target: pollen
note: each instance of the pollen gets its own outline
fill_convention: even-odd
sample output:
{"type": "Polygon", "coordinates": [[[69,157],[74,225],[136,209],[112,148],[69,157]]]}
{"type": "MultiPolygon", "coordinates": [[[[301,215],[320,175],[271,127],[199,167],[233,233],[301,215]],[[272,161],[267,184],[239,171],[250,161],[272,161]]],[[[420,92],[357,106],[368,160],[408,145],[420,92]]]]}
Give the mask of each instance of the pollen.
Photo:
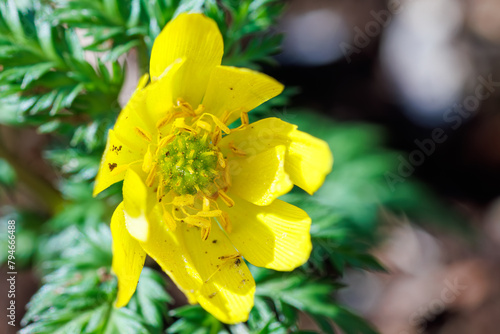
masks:
{"type": "Polygon", "coordinates": [[[200,190],[205,193],[208,193],[216,178],[219,174],[218,163],[219,152],[217,148],[211,144],[207,136],[202,136],[188,131],[184,131],[176,135],[173,140],[158,151],[157,161],[158,163],[158,172],[162,175],[166,190],[173,190],[179,195],[194,195],[200,190]]]}

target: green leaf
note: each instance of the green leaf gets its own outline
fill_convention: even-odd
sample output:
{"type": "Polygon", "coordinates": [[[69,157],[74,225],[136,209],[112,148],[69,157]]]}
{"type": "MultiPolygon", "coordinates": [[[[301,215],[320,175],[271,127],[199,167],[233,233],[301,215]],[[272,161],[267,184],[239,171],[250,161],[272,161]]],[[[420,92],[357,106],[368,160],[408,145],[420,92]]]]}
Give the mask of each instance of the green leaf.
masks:
{"type": "Polygon", "coordinates": [[[25,74],[23,80],[21,84],[21,89],[26,89],[33,81],[37,80],[42,76],[47,73],[53,68],[55,64],[51,62],[47,62],[49,63],[42,63],[34,65],[29,67],[29,71],[25,74]]]}
{"type": "Polygon", "coordinates": [[[111,237],[108,225],[99,225],[98,227],[79,230],[72,226],[57,235],[51,237],[40,247],[43,253],[46,274],[43,279],[44,285],[32,298],[28,305],[28,310],[22,321],[24,327],[20,332],[21,334],[34,333],[46,334],[63,333],[111,333],[115,334],[158,333],[162,330],[166,311],[166,303],[172,299],[166,292],[159,274],[145,267],[133,300],[139,301],[139,309],[133,309],[130,305],[125,308],[116,309],[113,305],[117,290],[116,279],[111,274],[111,237]]]}
{"type": "Polygon", "coordinates": [[[120,45],[114,48],[110,51],[104,56],[103,61],[106,62],[110,61],[113,62],[117,60],[120,56],[126,53],[132,49],[133,48],[140,45],[140,41],[134,40],[124,44],[120,45]]]}
{"type": "Polygon", "coordinates": [[[202,9],[205,2],[205,0],[181,0],[173,16],[173,19],[181,13],[188,12],[200,13],[202,9]]]}
{"type": "MultiPolygon", "coordinates": [[[[376,333],[370,325],[365,321],[338,305],[333,298],[333,293],[342,286],[336,283],[322,280],[317,280],[302,273],[298,272],[294,272],[286,274],[276,274],[266,278],[257,283],[256,296],[273,301],[279,319],[282,323],[289,324],[293,322],[296,318],[293,309],[307,313],[318,322],[318,325],[328,331],[329,323],[328,319],[332,320],[347,333],[355,333],[372,334],[376,333]],[[349,316],[349,320],[344,320],[344,317],[349,316]],[[356,323],[353,323],[355,318],[356,323]]],[[[261,318],[266,319],[267,310],[261,306],[261,318]]],[[[254,271],[254,267],[250,268],[254,271]]]]}
{"type": "Polygon", "coordinates": [[[16,180],[16,173],[15,171],[5,159],[0,158],[0,186],[4,186],[11,187],[15,184],[16,180]]]}

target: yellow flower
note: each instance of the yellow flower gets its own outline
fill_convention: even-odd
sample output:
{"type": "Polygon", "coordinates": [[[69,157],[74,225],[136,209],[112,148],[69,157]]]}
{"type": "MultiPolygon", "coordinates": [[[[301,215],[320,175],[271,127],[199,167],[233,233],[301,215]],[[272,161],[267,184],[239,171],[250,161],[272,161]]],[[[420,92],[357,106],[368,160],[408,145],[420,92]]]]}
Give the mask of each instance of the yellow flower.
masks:
{"type": "Polygon", "coordinates": [[[151,83],[147,85],[148,75],[142,78],[135,92],[117,119],[114,130],[110,130],[106,147],[95,183],[94,196],[114,183],[123,180],[123,201],[115,210],[111,223],[113,242],[113,269],[118,278],[117,308],[126,305],[134,293],[147,253],[155,260],[185,294],[191,303],[198,303],[223,323],[245,322],[253,305],[255,283],[243,258],[257,266],[284,271],[290,271],[306,262],[311,250],[309,230],[311,221],[304,211],[276,198],[291,190],[294,184],[311,194],[319,188],[332,167],[333,159],[327,144],[276,118],[270,118],[249,124],[247,112],[282,92],[283,86],[272,78],[251,70],[220,65],[223,52],[223,40],[215,22],[200,14],[181,14],[167,25],[155,41],[152,52],[150,71],[151,83]],[[232,131],[226,126],[241,117],[242,125],[232,131]]]}

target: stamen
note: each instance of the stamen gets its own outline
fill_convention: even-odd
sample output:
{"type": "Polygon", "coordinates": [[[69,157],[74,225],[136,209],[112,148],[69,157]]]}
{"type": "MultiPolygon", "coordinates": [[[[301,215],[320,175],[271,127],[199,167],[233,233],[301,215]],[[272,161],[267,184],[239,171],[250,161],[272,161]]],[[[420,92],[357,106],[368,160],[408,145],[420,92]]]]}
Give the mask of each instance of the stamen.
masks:
{"type": "Polygon", "coordinates": [[[227,123],[231,114],[232,113],[227,110],[225,112],[224,110],[223,116],[222,114],[221,120],[224,124],[228,124],[227,123]]]}
{"type": "Polygon", "coordinates": [[[241,114],[241,120],[242,126],[246,126],[249,125],[249,121],[248,112],[246,112],[242,111],[241,114]]]}
{"type": "Polygon", "coordinates": [[[180,210],[177,208],[173,207],[171,212],[172,214],[173,219],[177,221],[184,222],[184,218],[180,218],[175,214],[180,210]]]}
{"type": "Polygon", "coordinates": [[[211,226],[207,226],[209,227],[202,228],[201,231],[201,237],[202,241],[204,241],[208,239],[211,229],[211,226]]]}
{"type": "Polygon", "coordinates": [[[166,206],[162,206],[163,208],[163,213],[162,217],[164,222],[170,230],[175,231],[177,225],[175,221],[168,211],[165,207],[166,206]]]}
{"type": "Polygon", "coordinates": [[[212,144],[216,146],[222,138],[221,131],[219,128],[216,128],[212,137],[212,144]]]}
{"type": "Polygon", "coordinates": [[[181,118],[176,118],[173,124],[174,127],[186,130],[187,131],[195,133],[195,131],[192,127],[188,126],[185,122],[185,118],[179,117],[181,118]]]}
{"type": "Polygon", "coordinates": [[[145,140],[149,142],[151,142],[151,135],[146,131],[138,127],[135,127],[134,129],[137,134],[145,140]]]}
{"type": "Polygon", "coordinates": [[[186,209],[185,207],[180,207],[181,211],[187,216],[192,216],[186,209]]]}
{"type": "Polygon", "coordinates": [[[211,225],[211,221],[205,218],[194,216],[188,216],[184,218],[183,217],[183,221],[188,224],[191,225],[203,228],[209,228],[211,225]]]}
{"type": "Polygon", "coordinates": [[[156,175],[157,165],[158,164],[154,164],[149,173],[146,180],[146,184],[149,188],[150,187],[152,186],[156,175]]]}
{"type": "Polygon", "coordinates": [[[205,107],[204,106],[200,104],[194,112],[198,115],[203,113],[205,111],[205,107]]]}
{"type": "Polygon", "coordinates": [[[230,207],[234,206],[234,202],[223,190],[219,189],[218,192],[218,193],[225,204],[229,207],[230,207]]]}
{"type": "Polygon", "coordinates": [[[185,113],[189,116],[194,116],[196,115],[192,108],[192,106],[187,102],[180,98],[178,98],[177,101],[177,107],[181,109],[181,111],[185,113]]]}
{"type": "Polygon", "coordinates": [[[196,127],[197,127],[201,128],[209,132],[212,132],[212,126],[208,123],[204,121],[198,120],[196,123],[196,127]]]}
{"type": "Polygon", "coordinates": [[[228,145],[231,150],[235,155],[243,157],[247,155],[248,154],[244,151],[235,146],[236,145],[232,142],[231,141],[228,145]]]}
{"type": "Polygon", "coordinates": [[[156,124],[157,129],[160,129],[171,121],[174,116],[175,115],[171,112],[169,112],[166,116],[159,120],[156,124]]]}
{"type": "Polygon", "coordinates": [[[163,181],[163,177],[160,173],[159,178],[158,184],[157,198],[158,202],[162,202],[161,201],[164,195],[164,188],[163,181]]]}
{"type": "Polygon", "coordinates": [[[203,200],[203,211],[210,211],[210,200],[206,197],[204,195],[203,200]]]}
{"type": "Polygon", "coordinates": [[[178,207],[181,206],[193,206],[195,197],[193,195],[185,194],[187,195],[175,196],[172,202],[173,205],[178,207]]]}
{"type": "Polygon", "coordinates": [[[218,217],[222,215],[222,211],[220,210],[213,210],[209,211],[200,211],[195,215],[202,217],[218,217]]]}
{"type": "Polygon", "coordinates": [[[231,186],[232,184],[231,179],[230,168],[226,168],[224,171],[224,182],[225,182],[227,186],[231,186]]]}
{"type": "Polygon", "coordinates": [[[230,132],[230,129],[223,123],[221,121],[218,117],[212,114],[206,113],[205,113],[200,116],[200,119],[206,116],[211,118],[218,127],[227,134],[231,133],[230,132]]]}
{"type": "Polygon", "coordinates": [[[166,145],[174,140],[176,136],[175,134],[171,134],[165,137],[160,140],[158,145],[158,149],[160,149],[166,146],[166,145]]]}
{"type": "Polygon", "coordinates": [[[231,233],[232,229],[232,225],[228,214],[226,212],[222,212],[222,215],[220,216],[221,220],[221,225],[227,233],[231,233]]]}
{"type": "Polygon", "coordinates": [[[201,155],[202,157],[213,156],[215,155],[215,152],[213,151],[209,151],[207,152],[203,152],[201,155]]]}
{"type": "Polygon", "coordinates": [[[147,173],[148,172],[151,170],[153,162],[153,157],[151,151],[151,145],[148,145],[148,148],[146,153],[144,157],[144,160],[142,166],[142,170],[147,173]]]}
{"type": "Polygon", "coordinates": [[[224,168],[226,167],[226,164],[225,159],[222,153],[220,152],[218,152],[218,162],[221,167],[224,168]]]}

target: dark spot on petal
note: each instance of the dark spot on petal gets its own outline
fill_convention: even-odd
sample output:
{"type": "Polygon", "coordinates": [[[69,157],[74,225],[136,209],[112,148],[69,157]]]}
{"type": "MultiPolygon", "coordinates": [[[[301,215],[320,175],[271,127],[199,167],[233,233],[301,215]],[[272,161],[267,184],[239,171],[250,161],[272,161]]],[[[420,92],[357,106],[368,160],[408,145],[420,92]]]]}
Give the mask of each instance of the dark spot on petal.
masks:
{"type": "Polygon", "coordinates": [[[239,258],[235,260],[234,264],[237,266],[239,266],[241,264],[241,260],[239,258]]]}
{"type": "Polygon", "coordinates": [[[211,294],[207,297],[211,299],[212,298],[216,296],[217,292],[215,292],[211,294]]]}
{"type": "Polygon", "coordinates": [[[217,243],[217,240],[213,240],[212,243],[215,243],[213,244],[217,243]]]}
{"type": "Polygon", "coordinates": [[[115,167],[116,169],[117,165],[116,163],[108,163],[108,166],[111,172],[112,171],[114,170],[115,167]]]}

